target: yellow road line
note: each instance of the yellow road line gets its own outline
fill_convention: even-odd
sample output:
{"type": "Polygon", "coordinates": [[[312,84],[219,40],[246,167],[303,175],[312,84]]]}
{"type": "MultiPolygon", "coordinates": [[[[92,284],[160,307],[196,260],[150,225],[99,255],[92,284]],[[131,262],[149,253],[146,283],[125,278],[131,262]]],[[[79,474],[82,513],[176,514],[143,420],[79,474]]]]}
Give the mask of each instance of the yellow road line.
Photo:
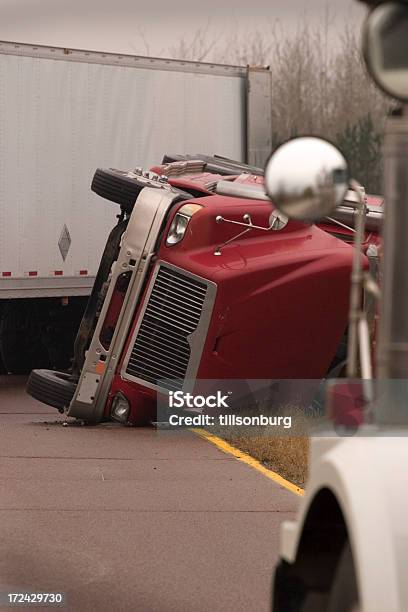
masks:
{"type": "Polygon", "coordinates": [[[304,496],[304,490],[285,479],[283,477],[262,465],[259,461],[255,459],[246,453],[232,446],[224,440],[202,429],[197,428],[193,428],[192,431],[199,436],[215,445],[218,448],[225,453],[233,456],[244,463],[255,469],[271,480],[287,489],[291,492],[300,496],[304,496]]]}

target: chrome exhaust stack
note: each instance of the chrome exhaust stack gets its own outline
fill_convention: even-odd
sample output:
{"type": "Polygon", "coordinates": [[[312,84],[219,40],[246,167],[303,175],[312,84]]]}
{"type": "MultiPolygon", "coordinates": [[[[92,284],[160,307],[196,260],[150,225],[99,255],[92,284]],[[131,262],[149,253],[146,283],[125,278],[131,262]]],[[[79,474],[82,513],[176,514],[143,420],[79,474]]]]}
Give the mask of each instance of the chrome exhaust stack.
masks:
{"type": "Polygon", "coordinates": [[[407,424],[408,418],[408,245],[408,116],[395,116],[388,119],[387,123],[384,149],[385,165],[385,191],[387,200],[386,219],[384,230],[383,286],[382,290],[379,340],[377,350],[377,363],[379,382],[376,422],[383,424],[407,424]]]}
{"type": "MultiPolygon", "coordinates": [[[[341,223],[346,225],[353,229],[356,227],[358,216],[358,210],[355,205],[350,205],[346,199],[344,203],[336,208],[330,217],[325,219],[329,224],[337,225],[341,223]]],[[[382,227],[384,214],[381,207],[367,205],[365,229],[368,231],[380,232],[382,227]]]]}
{"type": "Polygon", "coordinates": [[[389,379],[407,378],[408,368],[408,171],[408,117],[390,117],[387,123],[384,152],[385,156],[385,188],[387,196],[386,222],[384,228],[383,287],[381,305],[380,333],[377,356],[379,377],[389,379]]]}

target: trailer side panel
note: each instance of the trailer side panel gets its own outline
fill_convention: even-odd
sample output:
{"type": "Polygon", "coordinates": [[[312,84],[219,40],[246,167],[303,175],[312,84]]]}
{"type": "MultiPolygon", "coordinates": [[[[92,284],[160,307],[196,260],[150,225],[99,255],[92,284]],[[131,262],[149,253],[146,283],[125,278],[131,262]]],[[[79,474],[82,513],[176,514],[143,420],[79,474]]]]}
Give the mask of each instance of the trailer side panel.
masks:
{"type": "Polygon", "coordinates": [[[116,206],[95,196],[89,189],[94,171],[99,166],[126,169],[156,164],[166,150],[214,152],[240,160],[245,157],[245,78],[237,72],[222,76],[200,72],[142,68],[108,62],[63,60],[45,57],[45,50],[38,57],[23,54],[24,46],[19,46],[17,56],[5,51],[0,56],[0,298],[24,297],[38,297],[42,295],[83,295],[92,284],[107,235],[115,221],[116,206]],[[75,284],[82,288],[76,293],[75,284]],[[80,277],[80,284],[72,279],[80,277]]]}

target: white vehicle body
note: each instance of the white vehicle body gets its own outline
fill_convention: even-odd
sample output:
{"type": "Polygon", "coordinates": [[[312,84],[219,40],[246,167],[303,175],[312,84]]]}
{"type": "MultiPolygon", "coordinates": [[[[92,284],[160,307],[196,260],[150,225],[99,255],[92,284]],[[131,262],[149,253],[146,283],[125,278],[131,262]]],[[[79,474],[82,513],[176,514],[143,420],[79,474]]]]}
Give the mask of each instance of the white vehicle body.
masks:
{"type": "Polygon", "coordinates": [[[360,601],[358,609],[364,612],[402,612],[408,609],[408,583],[406,577],[406,569],[408,562],[408,475],[405,469],[400,469],[408,462],[408,449],[405,436],[406,432],[395,430],[383,430],[380,435],[375,431],[360,432],[356,438],[315,438],[311,445],[311,455],[310,476],[297,520],[282,524],[280,557],[287,563],[301,565],[312,557],[309,569],[312,573],[322,571],[322,563],[329,572],[338,563],[345,539],[336,537],[336,529],[340,530],[350,542],[355,568],[360,601]],[[318,533],[327,540],[319,543],[314,551],[307,550],[306,542],[309,536],[314,539],[318,533]],[[322,562],[316,562],[320,554],[322,562]]]}
{"type": "Polygon", "coordinates": [[[159,163],[167,151],[213,153],[262,166],[271,147],[270,71],[264,69],[109,54],[2,42],[0,46],[0,299],[80,296],[89,295],[107,236],[115,222],[116,207],[108,203],[104,205],[89,188],[96,167],[114,167],[126,170],[159,163]]]}

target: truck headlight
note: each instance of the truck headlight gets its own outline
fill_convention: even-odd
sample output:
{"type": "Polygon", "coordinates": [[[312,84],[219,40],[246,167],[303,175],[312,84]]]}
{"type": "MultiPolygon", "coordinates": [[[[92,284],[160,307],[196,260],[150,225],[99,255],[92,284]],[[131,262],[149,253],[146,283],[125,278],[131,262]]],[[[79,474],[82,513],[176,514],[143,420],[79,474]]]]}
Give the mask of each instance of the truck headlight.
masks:
{"type": "Polygon", "coordinates": [[[130,406],[129,402],[125,396],[120,392],[114,396],[111,407],[111,418],[116,421],[123,422],[121,423],[126,423],[128,419],[130,410],[130,406]]]}
{"type": "Polygon", "coordinates": [[[197,204],[186,204],[180,208],[178,212],[176,213],[172,222],[167,236],[166,243],[167,246],[172,246],[178,243],[183,239],[189,223],[192,216],[202,208],[202,206],[197,204]]]}

